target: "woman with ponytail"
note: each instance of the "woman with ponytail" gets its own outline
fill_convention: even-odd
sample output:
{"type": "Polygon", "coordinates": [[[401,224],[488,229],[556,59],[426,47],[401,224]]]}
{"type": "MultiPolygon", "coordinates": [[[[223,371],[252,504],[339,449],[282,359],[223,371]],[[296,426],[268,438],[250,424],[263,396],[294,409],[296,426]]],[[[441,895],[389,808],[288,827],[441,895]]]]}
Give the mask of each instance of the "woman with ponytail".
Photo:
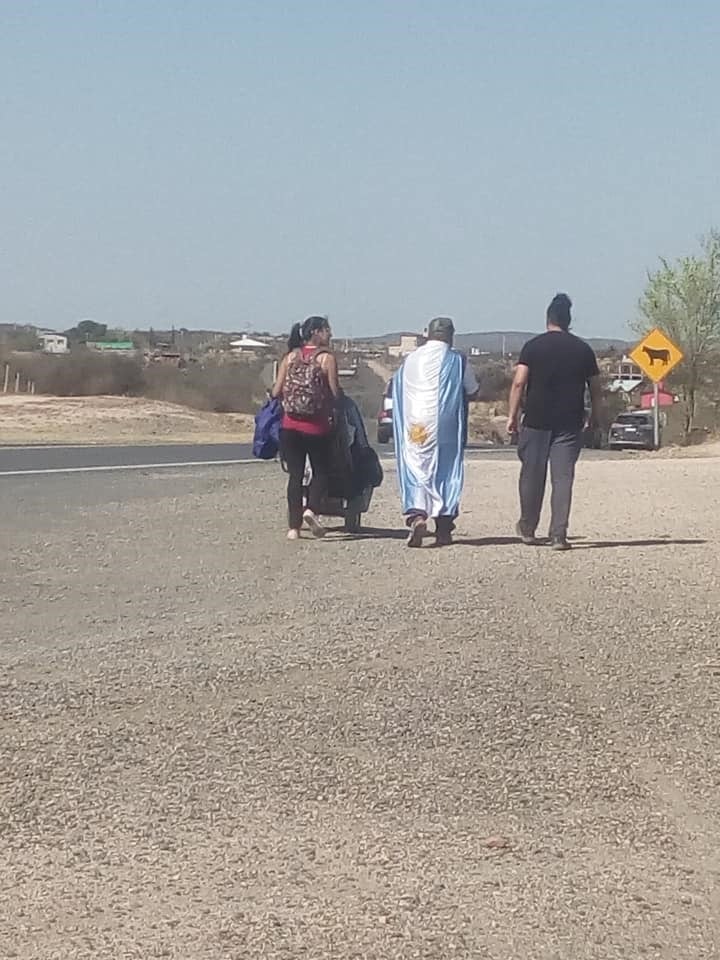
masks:
{"type": "Polygon", "coordinates": [[[302,335],[303,323],[295,323],[291,329],[287,345],[288,353],[301,348],[303,345],[303,339],[302,335]]]}
{"type": "Polygon", "coordinates": [[[282,400],[284,409],[281,433],[281,453],[288,471],[288,540],[298,540],[304,522],[315,537],[323,537],[326,531],[317,516],[327,493],[331,449],[332,415],[335,400],[340,393],[337,363],[330,350],[331,330],[327,317],[313,316],[293,326],[288,341],[288,352],[281,362],[271,396],[282,400]],[[313,476],[307,509],[303,510],[303,484],[307,457],[310,461],[313,476]]]}

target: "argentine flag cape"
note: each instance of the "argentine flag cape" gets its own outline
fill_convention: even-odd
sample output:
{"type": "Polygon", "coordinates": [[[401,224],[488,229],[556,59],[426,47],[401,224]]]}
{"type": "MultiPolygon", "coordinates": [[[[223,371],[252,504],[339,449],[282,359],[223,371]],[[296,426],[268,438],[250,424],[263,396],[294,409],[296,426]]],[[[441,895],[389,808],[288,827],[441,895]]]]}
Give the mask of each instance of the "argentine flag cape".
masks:
{"type": "Polygon", "coordinates": [[[444,516],[456,517],[459,511],[464,475],[463,453],[466,434],[466,407],[464,389],[464,357],[441,341],[429,341],[408,356],[394,377],[393,388],[393,422],[399,483],[404,514],[421,511],[429,518],[444,516]]]}

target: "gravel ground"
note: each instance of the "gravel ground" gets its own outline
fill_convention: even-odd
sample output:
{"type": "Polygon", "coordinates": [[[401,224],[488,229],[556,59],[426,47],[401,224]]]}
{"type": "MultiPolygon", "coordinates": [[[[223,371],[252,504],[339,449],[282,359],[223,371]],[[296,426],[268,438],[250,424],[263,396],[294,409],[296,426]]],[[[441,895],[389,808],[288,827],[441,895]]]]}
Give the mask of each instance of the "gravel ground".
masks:
{"type": "Polygon", "coordinates": [[[284,542],[281,477],[270,467],[0,481],[2,541],[0,613],[0,956],[38,960],[210,960],[532,958],[719,958],[720,896],[718,565],[720,461],[645,460],[581,463],[570,555],[523,547],[514,540],[516,466],[504,460],[471,464],[458,544],[446,550],[407,551],[397,537],[397,504],[391,476],[366,518],[377,529],[354,543],[337,532],[322,542],[284,542]]]}

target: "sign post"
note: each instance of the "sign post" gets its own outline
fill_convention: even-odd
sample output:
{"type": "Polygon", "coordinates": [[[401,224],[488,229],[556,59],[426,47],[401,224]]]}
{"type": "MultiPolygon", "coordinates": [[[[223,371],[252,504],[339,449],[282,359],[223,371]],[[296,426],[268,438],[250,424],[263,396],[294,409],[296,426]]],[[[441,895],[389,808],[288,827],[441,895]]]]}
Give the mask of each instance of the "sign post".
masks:
{"type": "Polygon", "coordinates": [[[683,359],[683,352],[663,332],[656,328],[648,333],[636,346],[629,355],[631,359],[653,383],[653,409],[654,445],[657,450],[660,445],[659,400],[659,384],[683,359]]]}
{"type": "Polygon", "coordinates": [[[659,383],[655,382],[653,385],[653,401],[654,413],[653,417],[654,429],[654,448],[659,450],[660,442],[659,404],[659,383]]]}

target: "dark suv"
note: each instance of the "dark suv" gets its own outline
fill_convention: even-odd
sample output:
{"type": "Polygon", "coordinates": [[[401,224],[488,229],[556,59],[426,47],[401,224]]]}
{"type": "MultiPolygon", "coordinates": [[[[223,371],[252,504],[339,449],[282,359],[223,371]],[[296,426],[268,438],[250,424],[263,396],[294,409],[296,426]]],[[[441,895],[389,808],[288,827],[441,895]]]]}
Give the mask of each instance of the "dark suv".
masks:
{"type": "Polygon", "coordinates": [[[654,450],[654,424],[652,411],[631,411],[626,413],[619,414],[610,427],[609,438],[609,449],[633,448],[647,450],[654,450]]]}

